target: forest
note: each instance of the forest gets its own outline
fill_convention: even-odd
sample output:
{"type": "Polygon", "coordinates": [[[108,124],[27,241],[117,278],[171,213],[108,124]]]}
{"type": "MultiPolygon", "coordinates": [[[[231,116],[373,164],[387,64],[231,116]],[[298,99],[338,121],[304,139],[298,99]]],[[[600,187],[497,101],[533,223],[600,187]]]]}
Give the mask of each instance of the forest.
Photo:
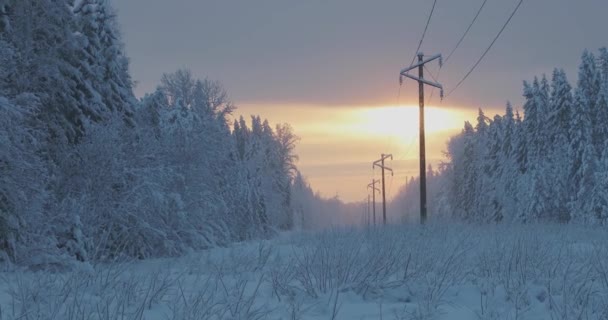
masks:
{"type": "Polygon", "coordinates": [[[0,256],[4,263],[44,267],[63,267],[75,262],[104,261],[125,257],[142,258],[180,255],[190,251],[224,245],[237,241],[268,238],[281,231],[312,226],[311,211],[333,206],[314,193],[297,169],[294,149],[298,139],[288,124],[273,126],[258,116],[236,119],[231,115],[235,108],[221,84],[210,79],[196,79],[187,68],[164,74],[156,90],[139,99],[132,93],[135,84],[129,73],[129,63],[113,9],[107,1],[93,0],[73,1],[1,0],[0,5],[0,256]]]}
{"type": "MultiPolygon", "coordinates": [[[[145,258],[179,256],[189,252],[254,239],[269,239],[284,231],[326,228],[340,223],[343,217],[359,212],[359,204],[345,204],[337,198],[325,199],[314,192],[298,169],[295,149],[299,139],[289,124],[272,125],[258,115],[234,118],[235,107],[221,83],[210,79],[198,79],[186,68],[163,74],[155,91],[137,99],[116,15],[109,2],[100,0],[0,1],[0,258],[5,264],[62,268],[78,262],[109,261],[121,258],[145,258]]],[[[463,131],[447,142],[445,161],[436,171],[429,167],[430,219],[446,217],[475,222],[565,222],[604,225],[608,218],[608,61],[608,50],[602,47],[597,54],[585,50],[574,89],[561,69],[524,83],[524,102],[521,112],[508,103],[504,114],[488,118],[480,108],[476,123],[465,123],[463,131]]],[[[418,180],[414,176],[389,206],[392,213],[407,221],[415,221],[418,203],[418,180]]]]}
{"type": "MultiPolygon", "coordinates": [[[[606,225],[608,216],[608,50],[602,47],[597,55],[589,51],[583,51],[576,84],[573,89],[563,69],[555,69],[549,78],[544,75],[523,83],[523,114],[507,103],[504,115],[486,116],[480,108],[475,123],[466,122],[461,133],[451,138],[447,143],[446,160],[437,170],[428,169],[430,201],[430,214],[439,217],[450,217],[477,222],[552,222],[606,225]]],[[[407,220],[419,210],[419,183],[417,178],[413,178],[408,185],[403,187],[394,204],[395,208],[408,213],[407,220]]]]}
{"type": "Polygon", "coordinates": [[[428,169],[429,221],[419,225],[419,179],[412,176],[389,205],[389,225],[366,223],[365,202],[345,203],[337,196],[328,199],[314,192],[298,165],[296,129],[287,124],[274,125],[260,116],[241,117],[222,82],[197,76],[186,67],[163,73],[153,91],[138,98],[116,13],[108,0],[0,0],[0,320],[100,320],[104,319],[155,320],[369,319],[430,320],[608,319],[608,104],[608,49],[583,52],[575,85],[561,68],[523,83],[523,106],[507,104],[503,115],[488,116],[480,108],[476,121],[464,123],[464,129],[446,142],[444,162],[428,169]]]}

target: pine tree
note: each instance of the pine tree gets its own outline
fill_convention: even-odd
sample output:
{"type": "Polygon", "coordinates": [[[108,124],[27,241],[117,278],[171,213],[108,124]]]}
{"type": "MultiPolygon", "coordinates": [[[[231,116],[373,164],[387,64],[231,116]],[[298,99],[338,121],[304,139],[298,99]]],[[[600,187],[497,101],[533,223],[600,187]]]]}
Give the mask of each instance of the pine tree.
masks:
{"type": "MultiPolygon", "coordinates": [[[[453,209],[453,215],[460,218],[464,218],[466,216],[465,211],[464,197],[463,197],[465,190],[464,184],[465,178],[465,168],[468,164],[464,161],[465,145],[465,139],[467,139],[467,134],[465,134],[465,130],[470,130],[469,134],[473,134],[473,130],[470,124],[465,123],[465,127],[460,134],[450,138],[447,144],[447,155],[449,158],[449,168],[448,191],[445,195],[448,197],[453,209]]],[[[414,191],[410,190],[412,183],[407,183],[400,193],[406,193],[396,199],[402,200],[402,207],[407,206],[408,202],[407,203],[408,198],[414,197],[414,191]]]]}
{"type": "Polygon", "coordinates": [[[543,101],[541,87],[539,80],[536,76],[531,86],[528,82],[524,82],[524,96],[526,100],[523,107],[525,116],[523,123],[526,137],[527,149],[528,169],[533,169],[539,161],[539,159],[542,155],[542,151],[545,147],[542,147],[543,127],[541,118],[542,116],[543,101]]]}
{"type": "Polygon", "coordinates": [[[594,132],[595,146],[599,148],[597,151],[599,152],[598,156],[601,156],[601,151],[604,146],[606,141],[608,141],[608,85],[599,92],[597,100],[595,105],[597,110],[596,115],[597,118],[595,120],[596,126],[594,132]]]}
{"type": "Polygon", "coordinates": [[[608,49],[607,47],[604,47],[600,48],[600,56],[599,56],[601,75],[602,85],[607,87],[608,83],[608,49]]]}
{"type": "Polygon", "coordinates": [[[158,138],[160,136],[161,116],[162,110],[168,106],[167,97],[160,90],[156,90],[154,93],[145,95],[141,102],[136,105],[134,118],[137,124],[146,128],[152,129],[153,135],[158,138]]]}
{"type": "Polygon", "coordinates": [[[568,152],[569,166],[568,175],[569,179],[568,184],[570,188],[568,193],[570,196],[571,217],[580,221],[582,214],[580,203],[586,199],[580,197],[584,195],[581,190],[588,187],[584,185],[585,181],[587,161],[591,159],[590,149],[594,151],[592,137],[592,124],[587,106],[586,101],[580,88],[577,88],[575,96],[574,107],[570,127],[570,140],[568,152]]]}
{"type": "Polygon", "coordinates": [[[475,219],[477,214],[476,209],[476,200],[478,196],[478,189],[477,189],[479,177],[479,171],[477,166],[478,160],[477,162],[478,157],[476,145],[476,135],[473,128],[469,122],[465,122],[464,133],[464,138],[463,161],[464,165],[463,170],[462,192],[460,197],[462,200],[462,208],[465,219],[475,219]]]}
{"type": "Polygon", "coordinates": [[[248,132],[246,123],[242,115],[239,119],[234,121],[233,128],[233,135],[235,139],[236,147],[237,159],[241,161],[245,161],[245,153],[246,149],[245,149],[248,139],[248,132]]]}
{"type": "Polygon", "coordinates": [[[517,124],[511,103],[507,102],[505,113],[502,121],[504,133],[501,154],[500,152],[499,176],[497,181],[498,185],[499,198],[503,207],[503,215],[505,220],[512,221],[517,211],[518,196],[517,187],[517,182],[520,177],[520,173],[517,162],[517,124]]]}
{"type": "Polygon", "coordinates": [[[584,104],[589,106],[589,109],[595,111],[595,103],[600,90],[600,74],[599,74],[595,56],[587,50],[582,53],[581,63],[579,67],[577,89],[580,90],[581,99],[583,99],[584,104]]]}
{"type": "Polygon", "coordinates": [[[515,127],[516,129],[514,133],[514,154],[518,167],[520,174],[525,174],[528,169],[528,150],[529,148],[526,134],[525,133],[525,128],[523,122],[519,113],[519,111],[516,111],[515,116],[515,127]]]}
{"type": "Polygon", "coordinates": [[[126,119],[131,119],[135,100],[132,90],[132,81],[128,71],[129,61],[124,54],[123,44],[121,42],[115,15],[107,0],[82,0],[73,9],[77,22],[78,27],[82,33],[84,45],[81,51],[82,58],[87,75],[87,79],[99,94],[105,107],[110,110],[125,115],[126,119]]]}
{"type": "Polygon", "coordinates": [[[504,122],[504,141],[502,150],[502,154],[505,159],[512,158],[514,150],[514,138],[516,128],[516,124],[515,117],[512,105],[510,102],[507,102],[505,110],[505,114],[503,118],[504,122]]]}
{"type": "Polygon", "coordinates": [[[482,188],[484,196],[479,200],[485,203],[482,211],[487,217],[488,221],[499,221],[503,220],[503,203],[501,197],[503,193],[500,186],[503,182],[499,180],[502,175],[503,168],[502,166],[504,159],[501,153],[504,143],[504,130],[501,116],[496,115],[491,123],[489,127],[489,139],[485,156],[483,160],[483,177],[482,188]]]}
{"type": "Polygon", "coordinates": [[[578,180],[576,193],[574,194],[575,199],[571,204],[571,212],[572,217],[575,221],[587,223],[594,223],[596,218],[596,214],[594,206],[597,205],[598,191],[596,187],[596,178],[598,167],[596,153],[593,144],[587,144],[583,152],[582,157],[581,165],[575,175],[578,180]]]}
{"type": "Polygon", "coordinates": [[[553,196],[546,200],[551,202],[548,206],[555,219],[562,221],[568,221],[569,215],[567,206],[568,198],[568,175],[567,177],[569,159],[568,150],[568,146],[570,141],[571,121],[573,109],[573,101],[572,90],[564,71],[559,69],[554,69],[551,87],[551,95],[548,113],[548,117],[546,123],[547,133],[546,143],[550,148],[548,155],[544,163],[544,174],[545,184],[552,187],[553,196]]]}
{"type": "Polygon", "coordinates": [[[604,147],[604,145],[599,145],[604,141],[608,140],[608,128],[605,123],[608,123],[608,49],[604,47],[600,49],[600,54],[599,59],[600,63],[599,67],[600,73],[600,91],[598,95],[596,106],[598,111],[597,127],[597,141],[598,147],[604,147]]]}
{"type": "Polygon", "coordinates": [[[551,108],[550,103],[550,86],[548,81],[545,75],[543,75],[538,85],[538,88],[534,98],[537,100],[536,104],[538,108],[539,120],[539,128],[541,136],[538,138],[543,142],[538,145],[537,155],[542,159],[546,158],[550,151],[546,142],[548,137],[550,133],[551,128],[548,127],[547,122],[544,118],[549,113],[551,108]]]}
{"type": "Polygon", "coordinates": [[[45,220],[43,209],[48,196],[46,188],[49,178],[47,169],[40,155],[44,134],[40,129],[40,125],[35,118],[36,110],[42,107],[38,98],[34,95],[24,95],[18,96],[13,102],[0,96],[0,261],[8,259],[12,261],[19,259],[23,261],[28,261],[28,257],[24,255],[29,248],[45,249],[46,235],[43,231],[45,220]]]}
{"type": "Polygon", "coordinates": [[[608,146],[603,149],[601,160],[598,164],[598,169],[596,179],[597,184],[593,191],[594,193],[592,206],[595,218],[599,224],[605,226],[608,222],[608,146]]]}
{"type": "Polygon", "coordinates": [[[603,142],[602,137],[605,125],[605,123],[600,123],[600,119],[608,118],[604,113],[608,111],[604,109],[599,109],[597,105],[601,87],[600,82],[600,74],[596,62],[595,56],[590,52],[585,50],[582,56],[582,60],[579,69],[577,88],[577,96],[578,102],[588,111],[591,122],[591,131],[592,141],[597,150],[603,147],[603,142]]]}
{"type": "Polygon", "coordinates": [[[485,188],[489,185],[490,165],[488,160],[490,152],[489,146],[490,144],[491,134],[490,130],[491,122],[489,118],[485,116],[484,112],[479,108],[478,113],[475,136],[475,152],[474,165],[477,177],[475,182],[474,193],[476,197],[474,201],[476,208],[475,207],[476,216],[481,219],[485,220],[490,210],[487,204],[486,198],[483,198],[486,192],[485,188]]]}
{"type": "Polygon", "coordinates": [[[572,115],[573,103],[572,89],[563,70],[559,69],[555,69],[553,75],[551,87],[551,100],[550,107],[548,111],[547,125],[548,131],[549,129],[548,141],[552,146],[568,144],[570,129],[570,119],[572,115]]]}
{"type": "Polygon", "coordinates": [[[103,103],[100,88],[92,75],[92,67],[89,62],[82,60],[82,54],[88,38],[80,32],[77,21],[71,10],[70,4],[64,0],[45,0],[41,1],[25,0],[23,1],[8,1],[8,18],[11,28],[4,36],[4,40],[10,43],[17,53],[16,66],[17,71],[10,80],[11,86],[7,89],[11,96],[25,92],[39,94],[45,107],[40,115],[49,126],[50,138],[61,140],[63,136],[72,143],[77,141],[85,132],[85,124],[90,121],[100,121],[108,117],[111,110],[103,103]]]}

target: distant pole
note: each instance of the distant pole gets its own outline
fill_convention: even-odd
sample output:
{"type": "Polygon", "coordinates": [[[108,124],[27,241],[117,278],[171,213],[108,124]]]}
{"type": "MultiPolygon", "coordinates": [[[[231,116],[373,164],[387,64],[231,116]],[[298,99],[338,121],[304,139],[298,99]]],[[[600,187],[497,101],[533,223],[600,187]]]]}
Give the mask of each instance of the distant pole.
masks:
{"type": "Polygon", "coordinates": [[[442,65],[442,60],[441,55],[436,55],[424,61],[424,53],[418,53],[418,63],[400,71],[400,82],[402,82],[402,77],[404,76],[417,81],[419,85],[419,142],[420,164],[420,220],[421,224],[426,223],[427,217],[427,205],[426,182],[426,165],[425,142],[425,129],[424,106],[424,84],[430,85],[439,88],[441,91],[441,96],[443,99],[443,88],[441,84],[428,81],[424,79],[424,73],[423,69],[425,64],[438,58],[440,66],[442,65]],[[410,75],[406,72],[418,68],[418,77],[410,75]]]}
{"type": "MultiPolygon", "coordinates": [[[[380,182],[379,181],[374,179],[368,186],[368,189],[372,188],[372,198],[373,218],[373,224],[375,227],[376,223],[376,205],[375,196],[376,192],[380,192],[381,191],[377,188],[376,187],[376,183],[380,182]]],[[[369,194],[368,196],[368,201],[369,199],[369,194]]]]}
{"type": "Polygon", "coordinates": [[[383,225],[386,225],[386,200],[385,175],[384,156],[383,154],[382,156],[382,164],[381,168],[382,178],[382,189],[383,209],[383,225]]]}
{"type": "Polygon", "coordinates": [[[385,170],[387,170],[391,171],[391,175],[393,174],[393,170],[390,168],[385,166],[385,160],[389,158],[390,158],[392,161],[393,157],[391,154],[385,155],[387,154],[381,154],[381,159],[378,160],[373,163],[373,169],[377,166],[381,168],[382,170],[382,186],[383,208],[383,225],[386,225],[387,221],[386,212],[386,202],[385,181],[385,170]]]}
{"type": "Polygon", "coordinates": [[[369,227],[371,223],[370,218],[371,213],[370,206],[370,196],[368,193],[367,198],[367,226],[369,227]]]}
{"type": "Polygon", "coordinates": [[[376,223],[376,205],[375,194],[377,189],[375,187],[375,183],[376,181],[374,179],[374,184],[373,182],[374,187],[372,191],[372,198],[373,198],[372,202],[373,220],[373,224],[375,227],[376,223]]]}

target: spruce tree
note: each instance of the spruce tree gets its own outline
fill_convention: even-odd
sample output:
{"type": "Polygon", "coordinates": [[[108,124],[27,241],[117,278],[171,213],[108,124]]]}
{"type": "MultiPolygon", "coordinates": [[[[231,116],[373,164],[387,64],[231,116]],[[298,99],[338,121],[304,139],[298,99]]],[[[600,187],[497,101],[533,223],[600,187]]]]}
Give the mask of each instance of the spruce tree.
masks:
{"type": "Polygon", "coordinates": [[[602,120],[608,118],[608,116],[605,114],[608,110],[598,108],[597,104],[601,88],[600,75],[597,65],[595,56],[590,52],[585,50],[582,56],[581,63],[579,67],[577,90],[578,94],[577,98],[579,103],[587,110],[591,121],[591,137],[596,150],[598,150],[603,147],[603,143],[602,136],[604,135],[605,127],[605,123],[600,122],[600,118],[602,120]]]}
{"type": "Polygon", "coordinates": [[[467,121],[464,128],[464,138],[463,161],[464,167],[462,168],[463,172],[462,191],[460,198],[462,199],[462,208],[465,220],[473,220],[477,217],[476,206],[476,202],[478,194],[477,188],[479,181],[479,171],[477,167],[478,159],[476,144],[476,134],[471,124],[467,121]]]}
{"type": "Polygon", "coordinates": [[[132,90],[132,81],[128,71],[129,61],[125,55],[123,46],[117,26],[116,16],[107,0],[82,0],[73,9],[77,21],[77,25],[85,38],[81,53],[82,59],[86,64],[87,79],[99,94],[103,104],[110,110],[124,115],[130,121],[133,111],[135,100],[132,90]]]}
{"type": "Polygon", "coordinates": [[[531,86],[528,82],[524,82],[524,96],[526,100],[523,107],[525,116],[523,122],[527,146],[528,169],[534,169],[539,162],[539,158],[543,156],[544,148],[542,139],[544,134],[544,125],[542,120],[545,97],[545,93],[540,81],[535,77],[531,86]]]}

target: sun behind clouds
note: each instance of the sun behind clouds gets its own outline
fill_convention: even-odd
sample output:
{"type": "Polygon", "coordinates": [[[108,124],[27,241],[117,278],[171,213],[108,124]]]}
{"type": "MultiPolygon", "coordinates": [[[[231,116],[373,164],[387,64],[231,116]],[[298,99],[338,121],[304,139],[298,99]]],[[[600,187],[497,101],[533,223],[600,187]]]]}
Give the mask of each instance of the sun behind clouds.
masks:
{"type": "MultiPolygon", "coordinates": [[[[382,107],[377,107],[357,109],[352,112],[352,122],[357,129],[359,134],[395,139],[401,143],[410,143],[412,137],[417,137],[419,130],[419,108],[416,106],[384,106],[382,107]]],[[[427,134],[432,134],[461,127],[466,118],[456,109],[432,107],[425,107],[425,128],[427,134]]]]}

